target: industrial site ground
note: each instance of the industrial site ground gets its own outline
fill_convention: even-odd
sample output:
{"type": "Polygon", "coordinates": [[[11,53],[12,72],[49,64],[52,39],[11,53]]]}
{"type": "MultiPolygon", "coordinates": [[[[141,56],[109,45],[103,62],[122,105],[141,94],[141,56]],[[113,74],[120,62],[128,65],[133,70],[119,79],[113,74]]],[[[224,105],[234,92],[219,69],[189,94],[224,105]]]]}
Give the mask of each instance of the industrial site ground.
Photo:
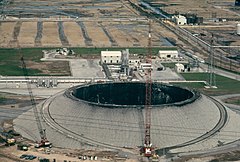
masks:
{"type": "MultiPolygon", "coordinates": [[[[236,33],[236,27],[240,14],[240,8],[234,6],[234,0],[226,0],[210,1],[200,0],[196,1],[190,0],[169,0],[165,1],[155,0],[80,0],[52,0],[48,2],[41,0],[0,0],[0,81],[5,78],[6,82],[0,82],[0,161],[6,162],[29,161],[20,159],[21,155],[26,154],[38,156],[33,161],[37,162],[40,158],[55,159],[59,162],[67,161],[76,162],[84,161],[78,157],[86,156],[88,161],[92,161],[91,156],[97,156],[99,162],[108,161],[124,161],[128,162],[151,161],[146,158],[139,154],[139,148],[122,148],[118,151],[109,149],[70,149],[57,147],[36,149],[34,145],[35,141],[18,136],[16,146],[5,146],[5,137],[1,134],[14,129],[13,121],[21,115],[31,110],[32,106],[29,97],[29,93],[25,82],[16,83],[12,80],[24,79],[20,58],[24,55],[29,75],[45,79],[52,78],[65,79],[67,83],[59,83],[57,87],[52,88],[32,86],[32,90],[37,104],[44,102],[49,98],[69,88],[83,83],[68,83],[68,78],[82,78],[93,83],[95,78],[100,83],[106,76],[100,64],[100,53],[105,50],[114,51],[129,49],[130,54],[144,59],[148,51],[149,19],[152,19],[152,46],[153,64],[152,79],[157,82],[161,82],[197,90],[203,94],[211,96],[228,107],[233,112],[239,115],[240,111],[240,65],[239,58],[240,44],[239,37],[236,33]],[[196,14],[204,19],[204,23],[199,25],[190,24],[181,27],[192,35],[212,45],[215,52],[214,75],[216,83],[213,88],[208,88],[210,56],[209,52],[191,39],[193,37],[178,34],[174,23],[156,16],[149,8],[142,7],[141,2],[149,4],[169,14],[196,14]],[[158,49],[177,49],[184,60],[163,60],[158,57],[158,49]],[[177,73],[174,68],[176,63],[188,64],[193,61],[192,54],[204,60],[204,62],[198,62],[196,66],[192,67],[190,72],[177,73]],[[68,56],[45,57],[44,52],[63,48],[72,49],[76,54],[68,56]],[[31,145],[28,151],[17,150],[18,143],[26,143],[31,145]],[[157,67],[164,67],[163,71],[158,71],[157,67]],[[162,25],[159,21],[163,22],[166,26],[162,25]],[[225,46],[232,46],[231,49],[225,46]]],[[[240,149],[239,144],[234,144],[225,149],[208,152],[195,152],[164,155],[154,159],[152,161],[201,162],[232,161],[240,161],[240,149]]],[[[140,81],[146,79],[139,73],[134,71],[134,79],[140,81]]],[[[237,128],[231,137],[239,141],[237,128]]],[[[240,123],[234,115],[229,123],[240,123]]],[[[219,145],[222,145],[220,140],[219,145]]]]}

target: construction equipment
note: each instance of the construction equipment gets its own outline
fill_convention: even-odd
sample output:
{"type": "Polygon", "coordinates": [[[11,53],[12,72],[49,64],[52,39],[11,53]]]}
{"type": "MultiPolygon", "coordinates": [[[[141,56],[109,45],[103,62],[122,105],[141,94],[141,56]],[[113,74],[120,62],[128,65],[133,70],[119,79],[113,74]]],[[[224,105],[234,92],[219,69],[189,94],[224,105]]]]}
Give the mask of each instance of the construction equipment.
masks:
{"type": "MultiPolygon", "coordinates": [[[[142,150],[144,154],[145,157],[151,157],[152,155],[152,150],[153,152],[152,145],[150,136],[151,118],[151,104],[152,86],[151,73],[152,69],[151,68],[147,70],[146,71],[146,88],[145,105],[145,136],[144,145],[142,150]]],[[[149,30],[148,47],[148,51],[146,59],[146,63],[152,64],[152,60],[151,37],[151,22],[150,20],[149,26],[149,30]]]]}
{"type": "Polygon", "coordinates": [[[18,144],[17,146],[18,150],[27,151],[28,151],[28,147],[30,147],[26,144],[18,144]]]}
{"type": "Polygon", "coordinates": [[[6,146],[11,146],[15,145],[16,141],[14,138],[7,138],[6,141],[6,146]]]}
{"type": "Polygon", "coordinates": [[[47,139],[45,131],[45,129],[43,129],[38,113],[35,100],[33,96],[30,80],[28,75],[28,71],[26,65],[26,64],[23,57],[21,57],[22,64],[22,68],[25,78],[27,82],[27,87],[29,94],[29,95],[33,109],[34,114],[36,121],[38,129],[40,135],[41,141],[36,143],[35,146],[36,148],[43,147],[51,147],[52,145],[47,139]]]}

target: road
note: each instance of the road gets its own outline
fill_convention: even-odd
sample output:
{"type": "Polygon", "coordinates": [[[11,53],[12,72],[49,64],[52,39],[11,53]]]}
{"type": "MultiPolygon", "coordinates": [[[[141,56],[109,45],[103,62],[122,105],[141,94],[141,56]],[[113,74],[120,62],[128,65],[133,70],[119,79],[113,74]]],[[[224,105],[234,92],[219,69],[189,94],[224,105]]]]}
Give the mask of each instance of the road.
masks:
{"type": "MultiPolygon", "coordinates": [[[[220,69],[215,67],[213,71],[215,71],[213,72],[219,75],[225,76],[225,77],[240,81],[240,75],[238,74],[233,73],[220,69]]],[[[200,63],[201,64],[199,64],[201,68],[203,68],[206,72],[208,69],[208,65],[200,63]]]]}

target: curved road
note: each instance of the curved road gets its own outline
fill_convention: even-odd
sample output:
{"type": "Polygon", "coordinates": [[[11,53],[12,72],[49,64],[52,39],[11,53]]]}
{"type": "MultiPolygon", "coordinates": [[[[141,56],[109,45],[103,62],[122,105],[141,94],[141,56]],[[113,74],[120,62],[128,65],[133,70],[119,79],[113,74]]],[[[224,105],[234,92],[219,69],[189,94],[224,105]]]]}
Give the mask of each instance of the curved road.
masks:
{"type": "Polygon", "coordinates": [[[208,138],[215,135],[217,133],[223,128],[227,121],[228,116],[225,106],[215,99],[211,97],[209,97],[218,107],[220,115],[220,118],[218,122],[215,127],[211,130],[207,132],[201,136],[195,139],[189,141],[182,144],[177,145],[164,148],[160,149],[159,148],[159,152],[164,152],[169,151],[169,150],[183,147],[195,144],[208,138]]]}

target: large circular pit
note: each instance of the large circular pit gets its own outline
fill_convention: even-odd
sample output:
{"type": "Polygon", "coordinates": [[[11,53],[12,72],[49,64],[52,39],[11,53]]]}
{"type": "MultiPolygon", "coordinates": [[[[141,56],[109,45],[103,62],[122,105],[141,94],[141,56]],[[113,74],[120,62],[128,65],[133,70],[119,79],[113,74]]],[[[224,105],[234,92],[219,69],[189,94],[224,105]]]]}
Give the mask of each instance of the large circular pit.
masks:
{"type": "MultiPolygon", "coordinates": [[[[142,107],[145,105],[146,91],[146,84],[137,82],[138,83],[129,82],[127,83],[113,83],[93,84],[75,87],[71,91],[73,96],[81,100],[92,104],[96,104],[100,106],[111,107],[142,107]]],[[[194,101],[198,96],[192,91],[185,89],[173,86],[166,85],[157,83],[151,83],[151,106],[170,105],[183,105],[194,101]]]]}

